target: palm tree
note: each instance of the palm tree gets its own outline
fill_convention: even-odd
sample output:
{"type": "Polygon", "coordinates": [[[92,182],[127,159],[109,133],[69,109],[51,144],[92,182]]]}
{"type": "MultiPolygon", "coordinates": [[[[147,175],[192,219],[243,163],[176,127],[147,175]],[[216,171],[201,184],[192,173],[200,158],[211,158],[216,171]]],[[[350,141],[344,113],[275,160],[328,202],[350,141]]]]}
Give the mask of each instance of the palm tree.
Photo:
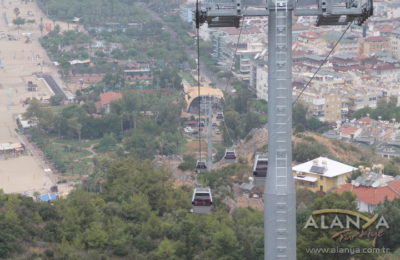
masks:
{"type": "Polygon", "coordinates": [[[17,18],[19,16],[20,12],[19,8],[15,7],[17,8],[14,8],[14,13],[16,16],[17,18]]]}
{"type": "Polygon", "coordinates": [[[81,142],[81,133],[82,125],[83,124],[79,123],[79,119],[77,117],[73,117],[73,118],[68,119],[68,125],[71,129],[75,130],[76,134],[77,132],[79,142],[81,142]]]}
{"type": "Polygon", "coordinates": [[[44,25],[43,24],[43,17],[41,17],[40,20],[39,28],[41,32],[41,36],[43,36],[44,25]]]}

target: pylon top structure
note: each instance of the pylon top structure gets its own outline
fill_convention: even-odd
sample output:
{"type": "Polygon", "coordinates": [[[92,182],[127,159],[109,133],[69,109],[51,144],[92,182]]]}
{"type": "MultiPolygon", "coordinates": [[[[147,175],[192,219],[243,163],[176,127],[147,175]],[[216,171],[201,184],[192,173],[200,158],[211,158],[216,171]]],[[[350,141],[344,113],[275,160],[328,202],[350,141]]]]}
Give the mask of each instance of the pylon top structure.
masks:
{"type": "Polygon", "coordinates": [[[209,27],[239,27],[242,16],[268,16],[270,11],[274,9],[288,9],[293,11],[295,16],[317,16],[317,26],[324,25],[344,25],[354,21],[358,25],[362,25],[367,18],[373,15],[373,0],[344,0],[340,1],[328,0],[315,0],[319,7],[315,9],[303,8],[297,7],[298,1],[290,0],[266,0],[266,5],[262,6],[249,6],[244,11],[240,0],[222,1],[218,1],[208,0],[205,8],[199,9],[197,21],[201,24],[207,22],[209,27]]]}
{"type": "Polygon", "coordinates": [[[362,25],[373,13],[373,0],[316,0],[317,8],[313,9],[297,7],[298,0],[266,0],[264,6],[250,6],[243,8],[240,0],[224,1],[207,1],[205,7],[196,11],[196,27],[199,28],[201,24],[207,22],[209,27],[240,27],[240,22],[243,17],[262,16],[268,16],[268,98],[268,171],[264,186],[264,259],[270,260],[281,259],[296,260],[296,197],[291,165],[292,161],[292,146],[291,142],[292,132],[292,16],[317,16],[317,26],[332,25],[345,25],[353,22],[358,25],[362,25]]]}

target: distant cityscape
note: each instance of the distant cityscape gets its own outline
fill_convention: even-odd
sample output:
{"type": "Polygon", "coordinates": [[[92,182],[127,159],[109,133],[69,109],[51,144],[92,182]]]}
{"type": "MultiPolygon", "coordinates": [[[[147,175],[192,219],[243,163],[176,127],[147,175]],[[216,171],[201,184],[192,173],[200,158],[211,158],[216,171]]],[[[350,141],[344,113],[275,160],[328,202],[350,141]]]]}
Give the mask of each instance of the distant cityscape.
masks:
{"type": "MultiPolygon", "coordinates": [[[[341,124],[352,112],[367,106],[375,108],[379,99],[391,96],[400,96],[400,3],[396,1],[374,1],[374,16],[362,27],[353,25],[337,46],[333,54],[324,65],[311,84],[301,96],[301,100],[308,105],[310,114],[322,121],[341,124]]],[[[267,88],[267,61],[266,18],[246,18],[243,25],[240,42],[235,56],[236,41],[240,30],[235,28],[209,29],[206,25],[202,27],[201,37],[212,42],[212,57],[217,61],[220,68],[230,72],[230,67],[233,63],[233,73],[236,78],[248,82],[251,89],[259,99],[268,99],[267,88]]],[[[293,26],[293,97],[297,96],[323,61],[330,50],[339,38],[344,28],[340,27],[315,27],[315,18],[309,17],[297,17],[293,26]]],[[[193,4],[181,4],[180,11],[181,19],[187,22],[192,22],[193,16],[193,4]]],[[[317,5],[307,5],[306,8],[317,8],[317,5]]]]}

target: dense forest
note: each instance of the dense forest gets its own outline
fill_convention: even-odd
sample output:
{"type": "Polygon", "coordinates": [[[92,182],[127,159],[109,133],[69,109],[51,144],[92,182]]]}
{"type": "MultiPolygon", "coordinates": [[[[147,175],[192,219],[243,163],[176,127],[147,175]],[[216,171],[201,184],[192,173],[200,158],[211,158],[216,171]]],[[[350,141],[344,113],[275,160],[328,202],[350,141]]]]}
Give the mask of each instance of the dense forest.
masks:
{"type": "Polygon", "coordinates": [[[41,7],[48,16],[53,18],[56,20],[72,21],[74,17],[82,18],[86,24],[95,24],[106,21],[109,22],[131,22],[130,17],[143,17],[141,11],[135,7],[135,3],[141,2],[137,0],[114,0],[110,1],[102,0],[104,1],[78,0],[65,1],[49,0],[38,0],[39,7],[41,7]]]}
{"type": "Polygon", "coordinates": [[[0,247],[0,257],[15,257],[19,255],[41,256],[45,259],[116,259],[262,259],[262,212],[246,209],[236,210],[230,217],[225,207],[217,201],[215,211],[212,215],[202,216],[190,214],[190,190],[184,187],[176,189],[172,188],[168,173],[153,169],[149,163],[130,158],[131,159],[113,159],[102,162],[102,167],[106,175],[104,184],[84,184],[82,188],[75,191],[65,199],[60,199],[53,204],[32,202],[32,199],[18,195],[9,195],[1,194],[0,199],[1,212],[0,217],[1,232],[0,247]],[[97,191],[87,192],[91,185],[95,185],[97,191]]]}
{"type": "MultiPolygon", "coordinates": [[[[112,158],[101,162],[101,169],[104,173],[104,182],[85,183],[66,198],[57,200],[53,204],[34,202],[30,198],[19,195],[0,194],[0,257],[18,259],[186,259],[222,259],[227,260],[246,259],[250,260],[263,259],[263,221],[262,212],[246,208],[237,209],[229,214],[229,209],[217,198],[214,211],[211,215],[197,215],[190,213],[190,203],[191,191],[190,187],[172,188],[168,172],[154,169],[149,163],[132,158],[112,158]]],[[[331,240],[326,232],[313,232],[302,228],[311,210],[322,208],[338,208],[355,210],[355,197],[348,192],[341,195],[333,194],[322,197],[302,190],[299,195],[309,208],[298,212],[298,259],[321,259],[322,255],[310,255],[305,252],[306,248],[313,246],[329,247],[344,246],[337,241],[331,240]]],[[[399,199],[390,203],[388,202],[378,212],[386,215],[391,226],[383,241],[386,247],[397,248],[399,243],[397,237],[400,230],[398,209],[399,199]]],[[[225,173],[215,172],[204,177],[211,187],[217,187],[222,178],[230,178],[225,173]]],[[[370,247],[370,241],[363,239],[356,239],[345,244],[349,247],[370,247]]],[[[361,259],[376,259],[376,255],[363,255],[361,259]]],[[[342,254],[340,259],[350,259],[354,256],[342,254]]],[[[328,256],[323,259],[337,259],[335,255],[328,256]]]]}

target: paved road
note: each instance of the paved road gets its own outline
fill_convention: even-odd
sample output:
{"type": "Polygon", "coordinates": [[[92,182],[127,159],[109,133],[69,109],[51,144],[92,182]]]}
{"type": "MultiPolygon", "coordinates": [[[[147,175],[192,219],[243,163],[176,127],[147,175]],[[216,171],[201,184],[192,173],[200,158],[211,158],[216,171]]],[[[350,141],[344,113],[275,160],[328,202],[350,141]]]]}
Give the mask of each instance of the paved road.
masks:
{"type": "Polygon", "coordinates": [[[65,98],[67,98],[66,94],[64,92],[61,88],[56,82],[52,76],[48,74],[38,74],[37,78],[43,78],[50,87],[56,96],[57,95],[61,95],[65,98]]]}

